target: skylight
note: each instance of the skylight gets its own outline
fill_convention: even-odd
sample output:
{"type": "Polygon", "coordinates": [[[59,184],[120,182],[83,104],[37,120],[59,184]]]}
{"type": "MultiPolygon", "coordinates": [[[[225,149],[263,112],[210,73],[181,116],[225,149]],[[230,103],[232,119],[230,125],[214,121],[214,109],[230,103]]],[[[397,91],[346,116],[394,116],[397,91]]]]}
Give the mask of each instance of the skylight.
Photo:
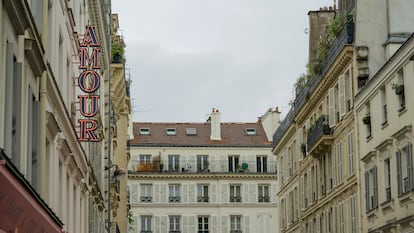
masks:
{"type": "Polygon", "coordinates": [[[186,135],[197,135],[197,129],[195,128],[186,128],[186,135]]]}
{"type": "Polygon", "coordinates": [[[140,135],[149,135],[150,133],[150,129],[148,128],[140,128],[140,135]]]}
{"type": "Polygon", "coordinates": [[[166,134],[169,135],[176,135],[176,129],[174,128],[166,128],[166,134]]]}
{"type": "Polygon", "coordinates": [[[246,128],[246,130],[245,131],[247,135],[256,135],[256,129],[254,128],[246,128]]]}

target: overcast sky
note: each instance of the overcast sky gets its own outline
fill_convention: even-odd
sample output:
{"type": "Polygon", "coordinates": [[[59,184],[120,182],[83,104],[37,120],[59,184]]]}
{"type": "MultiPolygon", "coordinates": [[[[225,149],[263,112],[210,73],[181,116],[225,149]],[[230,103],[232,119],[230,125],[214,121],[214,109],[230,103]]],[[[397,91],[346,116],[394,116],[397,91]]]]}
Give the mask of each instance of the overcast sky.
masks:
{"type": "Polygon", "coordinates": [[[134,121],[155,122],[204,122],[213,107],[221,111],[221,122],[254,122],[270,108],[278,105],[283,117],[289,110],[289,101],[293,99],[293,85],[297,77],[305,71],[308,53],[308,36],[305,32],[308,27],[308,11],[333,4],[333,0],[156,0],[112,0],[112,12],[119,15],[121,32],[127,45],[126,52],[127,66],[132,80],[131,93],[134,121]]]}

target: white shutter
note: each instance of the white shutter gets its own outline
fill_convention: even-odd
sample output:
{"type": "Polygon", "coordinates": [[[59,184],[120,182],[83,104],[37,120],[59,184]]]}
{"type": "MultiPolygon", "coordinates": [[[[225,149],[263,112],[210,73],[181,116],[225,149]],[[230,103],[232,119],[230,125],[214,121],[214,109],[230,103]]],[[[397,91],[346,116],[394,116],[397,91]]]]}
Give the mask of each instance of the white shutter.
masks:
{"type": "Polygon", "coordinates": [[[182,227],[183,233],[190,233],[189,226],[189,216],[184,216],[182,217],[183,221],[182,227]]]}
{"type": "Polygon", "coordinates": [[[133,219],[134,221],[132,226],[133,230],[134,233],[139,233],[140,231],[138,226],[138,222],[139,220],[138,216],[133,216],[133,219]]]}
{"type": "Polygon", "coordinates": [[[272,184],[271,186],[271,190],[269,191],[269,195],[272,203],[277,203],[278,200],[277,195],[277,184],[272,184]]]}
{"type": "Polygon", "coordinates": [[[346,114],[346,109],[345,86],[345,76],[340,74],[338,82],[339,100],[339,110],[341,118],[346,114]]]}
{"type": "Polygon", "coordinates": [[[155,195],[153,204],[154,203],[160,203],[160,184],[154,184],[154,193],[155,195]]]}
{"type": "Polygon", "coordinates": [[[168,217],[166,216],[161,216],[161,232],[167,232],[167,231],[169,224],[168,217]]]}
{"type": "MultiPolygon", "coordinates": [[[[249,201],[251,203],[256,203],[258,200],[257,185],[255,184],[249,184],[249,191],[250,195],[248,196],[250,196],[249,201]]],[[[269,191],[269,196],[270,194],[270,189],[269,191]]]]}
{"type": "Polygon", "coordinates": [[[189,232],[196,232],[196,217],[194,216],[189,216],[189,232]]]}
{"type": "MultiPolygon", "coordinates": [[[[182,184],[182,194],[181,192],[182,199],[182,203],[188,203],[189,201],[189,197],[190,193],[188,189],[188,184],[182,184]]],[[[195,192],[198,190],[193,190],[193,192],[195,192]]]]}
{"type": "Polygon", "coordinates": [[[300,179],[300,187],[299,187],[302,199],[301,202],[301,207],[303,210],[306,206],[305,205],[305,201],[304,188],[305,190],[304,183],[304,176],[301,176],[300,179]]]}
{"type": "Polygon", "coordinates": [[[330,88],[328,92],[328,97],[329,115],[329,125],[330,127],[334,127],[336,123],[335,118],[336,120],[335,107],[335,93],[334,88],[330,88]]]}
{"type": "Polygon", "coordinates": [[[249,194],[250,196],[249,189],[249,185],[247,184],[242,184],[241,187],[242,185],[241,189],[242,193],[242,203],[248,203],[249,201],[249,194]]]}
{"type": "Polygon", "coordinates": [[[349,69],[348,81],[348,85],[349,85],[347,96],[348,95],[350,103],[350,108],[354,107],[353,106],[353,78],[352,69],[349,69]]]}
{"type": "Polygon", "coordinates": [[[213,184],[210,185],[210,203],[216,203],[217,201],[217,185],[213,183],[213,184]]]}
{"type": "Polygon", "coordinates": [[[331,155],[332,161],[332,181],[333,179],[332,184],[332,188],[336,186],[336,155],[335,151],[336,153],[335,147],[333,144],[331,149],[332,157],[331,155]]]}
{"type": "Polygon", "coordinates": [[[222,216],[221,219],[221,225],[222,231],[220,231],[224,233],[228,232],[228,223],[227,216],[222,216]]]}
{"type": "Polygon", "coordinates": [[[337,210],[335,209],[337,209],[335,205],[333,205],[332,208],[332,221],[333,231],[331,232],[337,232],[337,226],[336,228],[337,219],[336,214],[337,210]]]}
{"type": "Polygon", "coordinates": [[[134,204],[138,203],[138,184],[134,183],[131,186],[131,200],[132,204],[134,204]]]}
{"type": "Polygon", "coordinates": [[[229,197],[227,193],[227,184],[221,184],[221,191],[222,195],[221,199],[221,203],[228,203],[229,201],[229,197]]]}
{"type": "Polygon", "coordinates": [[[318,215],[316,215],[316,233],[321,233],[320,226],[320,216],[318,215]]]}
{"type": "Polygon", "coordinates": [[[189,195],[188,199],[189,203],[195,203],[196,201],[197,192],[197,188],[195,184],[189,184],[188,187],[189,185],[189,190],[188,195],[189,195]]]}
{"type": "Polygon", "coordinates": [[[161,225],[161,217],[159,216],[155,216],[154,219],[154,229],[155,233],[160,233],[161,231],[160,226],[161,228],[162,223],[161,225]]]}
{"type": "Polygon", "coordinates": [[[211,232],[214,233],[218,232],[218,222],[217,224],[218,217],[216,216],[212,216],[212,224],[209,225],[209,229],[211,229],[211,232]]]}
{"type": "Polygon", "coordinates": [[[250,230],[250,226],[249,222],[250,218],[249,220],[250,217],[248,216],[244,216],[244,221],[245,219],[244,224],[244,230],[243,232],[247,233],[251,232],[248,230],[250,230]]]}
{"type": "Polygon", "coordinates": [[[166,203],[167,201],[167,184],[160,184],[161,186],[160,202],[161,203],[166,203]]]}
{"type": "Polygon", "coordinates": [[[303,139],[303,128],[299,128],[297,132],[297,154],[300,155],[299,158],[299,160],[302,160],[304,156],[303,155],[302,149],[303,139]]]}

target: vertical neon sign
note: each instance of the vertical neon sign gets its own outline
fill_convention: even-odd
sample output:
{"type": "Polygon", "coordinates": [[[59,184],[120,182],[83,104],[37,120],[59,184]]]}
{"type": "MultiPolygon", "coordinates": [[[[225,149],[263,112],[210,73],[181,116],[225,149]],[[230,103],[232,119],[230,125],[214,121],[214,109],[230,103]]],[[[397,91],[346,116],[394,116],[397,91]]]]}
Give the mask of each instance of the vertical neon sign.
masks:
{"type": "Polygon", "coordinates": [[[100,95],[94,95],[94,92],[98,90],[100,86],[100,76],[95,70],[100,70],[99,57],[101,45],[97,39],[95,31],[95,26],[91,25],[88,25],[81,44],[80,45],[79,54],[80,62],[79,69],[82,71],[78,78],[78,87],[86,94],[78,96],[80,103],[80,113],[84,118],[78,120],[80,127],[79,141],[90,141],[95,142],[100,141],[95,132],[98,126],[96,120],[90,118],[94,117],[97,113],[99,104],[100,95]]]}

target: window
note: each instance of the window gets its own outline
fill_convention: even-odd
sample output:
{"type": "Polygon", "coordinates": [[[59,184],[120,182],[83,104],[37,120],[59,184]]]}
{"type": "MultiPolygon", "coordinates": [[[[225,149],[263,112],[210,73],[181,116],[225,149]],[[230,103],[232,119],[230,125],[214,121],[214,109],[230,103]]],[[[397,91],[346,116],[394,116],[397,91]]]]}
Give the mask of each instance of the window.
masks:
{"type": "Polygon", "coordinates": [[[168,169],[169,171],[178,172],[179,170],[179,155],[169,155],[168,158],[168,169]]]}
{"type": "Polygon", "coordinates": [[[198,233],[209,233],[209,220],[208,222],[209,218],[206,216],[202,216],[198,217],[198,233]]]}
{"type": "Polygon", "coordinates": [[[258,185],[258,202],[261,203],[268,202],[270,201],[269,194],[269,185],[258,185]]]}
{"type": "Polygon", "coordinates": [[[386,158],[384,161],[384,177],[385,195],[385,200],[387,201],[391,200],[391,171],[390,158],[386,158]]]}
{"type": "Polygon", "coordinates": [[[230,202],[241,202],[241,185],[230,185],[230,202]]]}
{"type": "Polygon", "coordinates": [[[171,136],[176,135],[176,129],[174,128],[166,128],[166,135],[171,136]]]}
{"type": "Polygon", "coordinates": [[[257,167],[257,172],[260,173],[266,173],[267,171],[267,156],[258,156],[256,157],[257,167]]]}
{"type": "Polygon", "coordinates": [[[377,167],[375,166],[369,170],[365,172],[365,187],[366,207],[366,211],[369,212],[369,211],[378,207],[377,183],[377,167]]]}
{"type": "Polygon", "coordinates": [[[381,101],[382,117],[382,126],[385,126],[387,124],[388,118],[387,110],[386,97],[386,93],[385,86],[384,86],[380,88],[381,101]]]}
{"type": "Polygon", "coordinates": [[[197,135],[197,129],[195,128],[186,128],[186,135],[189,136],[193,136],[197,135]]]}
{"type": "Polygon", "coordinates": [[[140,233],[151,233],[152,231],[152,226],[151,222],[152,220],[152,216],[141,216],[141,229],[140,233]]]}
{"type": "Polygon", "coordinates": [[[209,202],[209,186],[206,184],[199,184],[198,187],[198,191],[197,189],[198,193],[197,200],[199,202],[209,202]]]}
{"type": "Polygon", "coordinates": [[[200,172],[208,171],[209,167],[208,156],[206,155],[198,155],[197,158],[197,171],[200,172]]]}
{"type": "Polygon", "coordinates": [[[413,144],[409,143],[401,149],[396,152],[397,156],[397,172],[398,190],[398,194],[399,196],[412,191],[413,189],[413,166],[412,149],[412,145],[413,144]]]}
{"type": "Polygon", "coordinates": [[[138,167],[137,170],[138,171],[152,171],[152,168],[151,155],[140,155],[139,158],[140,162],[138,167]]]}
{"type": "Polygon", "coordinates": [[[181,217],[179,216],[170,216],[169,219],[169,232],[172,233],[177,233],[181,232],[180,227],[180,221],[181,217]]]}
{"type": "Polygon", "coordinates": [[[372,131],[371,126],[372,119],[370,113],[370,106],[368,102],[365,107],[365,114],[362,119],[363,122],[366,126],[366,138],[369,139],[370,139],[372,135],[371,136],[372,131]]]}
{"type": "Polygon", "coordinates": [[[172,184],[170,185],[169,186],[169,202],[172,203],[179,203],[181,201],[180,198],[181,197],[180,192],[180,185],[176,184],[172,184]]]}
{"type": "Polygon", "coordinates": [[[140,128],[140,135],[149,135],[150,133],[150,128],[140,128]]]}
{"type": "Polygon", "coordinates": [[[398,110],[398,112],[402,112],[405,108],[405,99],[404,82],[404,76],[403,69],[401,69],[397,74],[398,79],[398,83],[393,87],[395,90],[395,94],[398,95],[398,99],[400,107],[398,110]]]}
{"type": "Polygon", "coordinates": [[[152,184],[141,184],[140,187],[141,191],[140,202],[149,203],[153,202],[152,201],[152,184]]]}
{"type": "Polygon", "coordinates": [[[228,162],[229,172],[234,172],[238,171],[239,167],[240,167],[239,162],[239,156],[237,155],[232,155],[228,157],[228,162]]]}
{"type": "Polygon", "coordinates": [[[230,225],[231,229],[230,229],[231,231],[229,232],[234,233],[240,233],[242,232],[241,225],[241,216],[230,216],[230,225]]]}
{"type": "Polygon", "coordinates": [[[354,156],[353,139],[353,132],[350,132],[348,135],[348,169],[349,175],[354,174],[355,171],[354,166],[354,156]]]}
{"type": "Polygon", "coordinates": [[[254,128],[246,128],[245,131],[247,135],[256,135],[256,129],[254,128]]]}

